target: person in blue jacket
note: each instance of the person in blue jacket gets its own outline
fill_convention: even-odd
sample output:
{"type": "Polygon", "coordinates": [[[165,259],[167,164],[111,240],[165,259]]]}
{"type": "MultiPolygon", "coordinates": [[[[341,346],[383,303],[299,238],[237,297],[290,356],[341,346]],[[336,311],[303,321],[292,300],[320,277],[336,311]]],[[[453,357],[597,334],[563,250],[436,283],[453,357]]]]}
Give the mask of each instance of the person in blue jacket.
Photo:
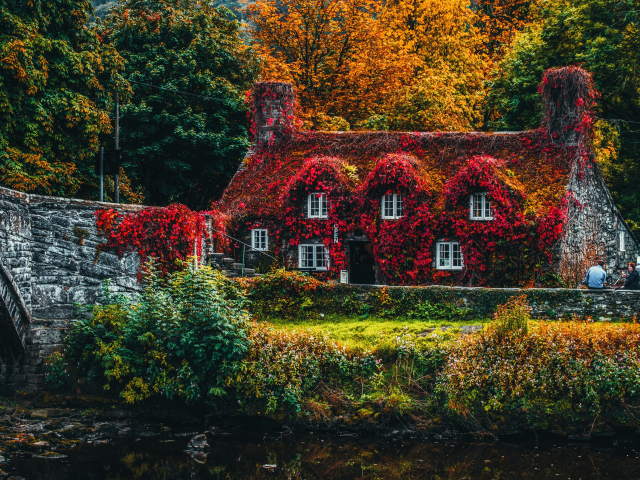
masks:
{"type": "Polygon", "coordinates": [[[597,262],[597,265],[590,268],[586,276],[584,283],[589,289],[604,289],[605,284],[606,280],[606,273],[604,269],[605,262],[601,260],[597,262]]]}
{"type": "Polygon", "coordinates": [[[625,277],[625,282],[621,289],[630,290],[640,290],[640,273],[636,270],[636,266],[632,261],[628,265],[628,269],[629,273],[625,277]]]}

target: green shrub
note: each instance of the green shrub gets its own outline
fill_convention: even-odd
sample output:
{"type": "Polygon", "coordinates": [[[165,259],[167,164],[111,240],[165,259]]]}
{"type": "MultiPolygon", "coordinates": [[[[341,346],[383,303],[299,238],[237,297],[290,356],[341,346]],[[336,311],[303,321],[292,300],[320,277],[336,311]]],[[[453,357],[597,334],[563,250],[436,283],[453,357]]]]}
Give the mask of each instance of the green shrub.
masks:
{"type": "Polygon", "coordinates": [[[281,409],[288,414],[300,413],[302,399],[311,394],[320,383],[342,385],[349,385],[357,378],[366,379],[372,375],[376,364],[374,356],[367,352],[362,353],[350,351],[329,340],[327,335],[315,334],[299,330],[295,331],[279,329],[268,323],[255,323],[250,330],[251,345],[247,356],[238,370],[228,377],[227,384],[238,392],[238,403],[242,411],[272,413],[281,409]]]}
{"type": "Polygon", "coordinates": [[[224,393],[224,380],[247,352],[248,315],[245,310],[246,300],[242,292],[219,273],[207,267],[197,270],[187,269],[162,279],[152,267],[145,279],[145,287],[138,304],[130,304],[119,298],[111,304],[93,307],[91,318],[78,321],[70,331],[65,341],[68,355],[88,377],[106,380],[105,389],[117,388],[121,397],[128,403],[139,402],[157,393],[171,399],[180,398],[188,403],[203,400],[215,405],[216,398],[224,393]]]}
{"type": "Polygon", "coordinates": [[[428,301],[423,301],[407,311],[407,317],[411,319],[426,320],[452,320],[463,319],[470,311],[470,309],[460,309],[457,305],[448,303],[438,304],[433,304],[428,301]]]}
{"type": "Polygon", "coordinates": [[[59,352],[55,352],[47,357],[44,363],[45,380],[49,387],[54,389],[63,387],[67,384],[69,376],[68,373],[68,365],[64,355],[59,352]]]}
{"type": "Polygon", "coordinates": [[[527,295],[523,295],[510,300],[504,305],[499,306],[495,314],[490,329],[495,336],[504,337],[511,335],[526,336],[529,332],[530,310],[527,304],[527,295]]]}

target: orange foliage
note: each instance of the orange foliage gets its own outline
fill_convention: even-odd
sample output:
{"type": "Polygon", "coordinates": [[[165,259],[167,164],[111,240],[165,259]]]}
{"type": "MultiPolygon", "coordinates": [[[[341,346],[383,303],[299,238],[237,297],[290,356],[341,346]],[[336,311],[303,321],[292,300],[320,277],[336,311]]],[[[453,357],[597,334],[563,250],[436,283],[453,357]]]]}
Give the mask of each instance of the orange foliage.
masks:
{"type": "Polygon", "coordinates": [[[475,0],[474,7],[477,17],[476,25],[485,37],[484,50],[495,59],[503,55],[514,39],[517,32],[533,21],[540,0],[475,0]]]}
{"type": "Polygon", "coordinates": [[[263,80],[281,80],[290,81],[295,85],[303,111],[311,119],[317,112],[341,116],[351,122],[365,118],[379,107],[391,93],[401,86],[412,74],[415,62],[414,57],[406,53],[400,44],[391,38],[379,18],[382,11],[382,3],[371,0],[260,0],[248,7],[246,12],[250,22],[253,40],[265,59],[263,74],[263,80]]]}
{"type": "Polygon", "coordinates": [[[469,131],[481,127],[485,121],[482,110],[485,94],[484,80],[497,58],[519,30],[531,21],[537,0],[480,0],[469,3],[465,0],[392,0],[384,4],[370,0],[260,0],[246,8],[254,43],[264,59],[262,80],[290,81],[296,88],[306,126],[327,131],[356,129],[365,130],[440,131],[469,131]]]}

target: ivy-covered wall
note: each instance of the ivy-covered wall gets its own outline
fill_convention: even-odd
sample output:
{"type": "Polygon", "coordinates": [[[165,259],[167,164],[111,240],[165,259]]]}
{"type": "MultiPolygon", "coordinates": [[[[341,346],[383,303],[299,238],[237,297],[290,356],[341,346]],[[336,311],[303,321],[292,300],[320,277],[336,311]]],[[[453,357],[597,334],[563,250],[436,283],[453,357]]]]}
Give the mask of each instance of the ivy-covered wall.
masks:
{"type": "Polygon", "coordinates": [[[341,270],[353,270],[348,247],[362,231],[370,245],[375,262],[376,283],[396,285],[449,285],[495,287],[573,287],[580,284],[588,268],[601,258],[614,270],[622,269],[628,261],[637,261],[638,242],[617,211],[604,182],[591,147],[593,109],[598,97],[590,74],[575,66],[549,69],[541,79],[540,92],[545,111],[544,120],[539,129],[523,132],[484,133],[452,132],[324,132],[296,130],[291,114],[293,92],[287,83],[270,82],[255,84],[252,100],[253,125],[257,140],[216,207],[229,219],[230,232],[248,244],[250,229],[265,229],[269,231],[271,254],[280,257],[288,268],[298,268],[298,245],[325,244],[330,261],[328,276],[336,280],[341,270]],[[437,263],[438,242],[452,242],[465,261],[437,263]],[[470,217],[470,201],[476,193],[491,201],[490,214],[470,217]],[[383,219],[380,201],[388,195],[402,198],[401,211],[383,219]],[[307,198],[325,196],[328,208],[323,218],[307,214],[307,198]],[[263,142],[260,131],[270,140],[263,142]]]}

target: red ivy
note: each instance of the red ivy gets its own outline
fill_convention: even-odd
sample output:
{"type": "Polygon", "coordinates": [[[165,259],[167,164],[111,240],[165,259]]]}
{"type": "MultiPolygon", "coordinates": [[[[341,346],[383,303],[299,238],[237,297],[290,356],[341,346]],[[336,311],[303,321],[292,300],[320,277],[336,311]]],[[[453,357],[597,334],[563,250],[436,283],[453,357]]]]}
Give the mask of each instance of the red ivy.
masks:
{"type": "Polygon", "coordinates": [[[417,172],[417,163],[411,156],[400,154],[391,154],[378,161],[358,190],[354,200],[362,228],[372,243],[374,257],[378,260],[381,271],[392,284],[418,284],[427,281],[432,261],[431,246],[433,242],[434,215],[429,208],[432,199],[424,179],[417,172]],[[386,194],[401,194],[403,198],[403,216],[395,220],[381,220],[381,199],[386,194]]]}
{"type": "Polygon", "coordinates": [[[201,239],[205,230],[205,221],[203,215],[192,211],[182,204],[173,204],[165,208],[149,207],[135,213],[121,215],[114,209],[99,210],[95,213],[98,230],[107,237],[107,242],[101,247],[101,251],[111,251],[121,258],[127,253],[136,252],[140,255],[142,264],[150,258],[154,258],[157,262],[159,268],[165,274],[178,269],[177,260],[184,260],[194,254],[194,245],[196,255],[200,256],[202,252],[202,244],[201,239]]]}

